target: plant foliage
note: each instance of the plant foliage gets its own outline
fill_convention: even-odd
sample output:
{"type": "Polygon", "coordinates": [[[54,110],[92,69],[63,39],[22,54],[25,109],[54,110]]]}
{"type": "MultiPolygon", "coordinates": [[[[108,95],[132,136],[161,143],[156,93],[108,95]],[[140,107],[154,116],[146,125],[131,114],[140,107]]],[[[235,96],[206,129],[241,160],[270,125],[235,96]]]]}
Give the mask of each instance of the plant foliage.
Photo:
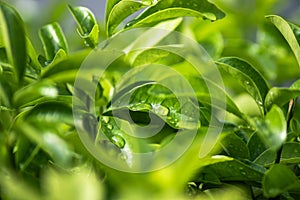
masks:
{"type": "MultiPolygon", "coordinates": [[[[0,194],[0,199],[191,199],[231,199],[234,194],[237,199],[300,199],[300,127],[299,102],[297,98],[300,94],[300,60],[299,33],[300,27],[276,15],[260,16],[260,27],[257,31],[257,42],[251,42],[244,37],[240,19],[229,14],[207,0],[107,0],[104,26],[106,31],[102,31],[93,13],[86,7],[67,6],[78,27],[77,31],[83,44],[79,51],[68,50],[72,44],[57,21],[40,27],[39,35],[44,52],[38,52],[27,32],[28,28],[12,5],[0,2],[0,194]],[[172,164],[161,169],[140,174],[128,173],[113,169],[100,162],[88,151],[79,134],[78,126],[87,133],[94,143],[105,149],[105,156],[119,159],[127,168],[142,167],[151,169],[177,155],[170,153],[149,163],[132,157],[137,152],[155,152],[165,148],[176,136],[185,138],[195,131],[195,137],[189,148],[172,164]],[[183,52],[183,47],[160,43],[174,30],[192,38],[208,52],[221,75],[223,85],[210,80],[191,69],[189,60],[173,52],[183,52]],[[94,51],[98,51],[108,67],[101,77],[94,76],[92,67],[86,72],[79,69],[94,51]],[[133,40],[113,42],[122,33],[142,27],[163,28],[169,31],[154,36],[151,28],[141,34],[132,36],[133,40]],[[176,75],[153,70],[150,65],[163,65],[175,71],[188,81],[195,94],[186,92],[181,81],[176,75]],[[221,130],[214,145],[203,158],[198,150],[207,146],[206,133],[213,128],[221,130]],[[233,43],[230,39],[231,31],[241,39],[233,43]],[[140,131],[143,126],[150,127],[148,132],[140,131]],[[111,61],[109,57],[117,55],[118,59],[111,61]],[[176,91],[171,90],[168,86],[176,86],[176,91]],[[145,45],[150,48],[138,50],[145,45]],[[147,77],[146,81],[136,77],[147,77]],[[228,30],[231,24],[234,30],[228,30]],[[81,85],[75,84],[80,79],[81,85]],[[74,118],[74,113],[81,116],[74,118]]],[[[175,147],[181,149],[179,141],[175,147]]]]}

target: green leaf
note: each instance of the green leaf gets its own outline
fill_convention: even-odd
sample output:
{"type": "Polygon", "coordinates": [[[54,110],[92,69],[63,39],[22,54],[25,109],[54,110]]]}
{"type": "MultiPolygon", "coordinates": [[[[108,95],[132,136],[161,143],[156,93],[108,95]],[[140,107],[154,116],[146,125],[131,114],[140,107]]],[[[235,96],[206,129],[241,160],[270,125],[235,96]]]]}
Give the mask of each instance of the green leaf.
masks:
{"type": "Polygon", "coordinates": [[[93,14],[88,8],[84,7],[73,7],[69,5],[69,8],[79,27],[78,32],[80,36],[84,39],[85,39],[86,44],[90,46],[92,48],[96,47],[98,43],[98,38],[99,28],[96,20],[94,15],[93,14]]]}
{"type": "Polygon", "coordinates": [[[197,97],[200,102],[207,106],[211,106],[221,110],[225,109],[224,108],[223,106],[225,100],[226,107],[226,111],[227,111],[235,115],[244,120],[247,120],[247,117],[240,111],[238,107],[225,90],[213,82],[209,80],[204,80],[203,78],[197,77],[190,77],[188,78],[190,83],[194,89],[197,97]],[[214,101],[214,105],[212,105],[212,98],[214,101]]]}
{"type": "MultiPolygon", "coordinates": [[[[283,145],[280,162],[282,164],[296,164],[300,162],[300,144],[295,142],[288,142],[283,145]]],[[[267,167],[274,163],[274,162],[276,158],[276,151],[273,150],[275,149],[269,148],[256,158],[254,162],[258,164],[265,165],[263,166],[267,167]]]]}
{"type": "Polygon", "coordinates": [[[39,99],[37,98],[47,97],[50,99],[54,99],[56,98],[58,94],[58,90],[53,82],[52,82],[48,80],[44,80],[39,82],[33,82],[35,83],[29,85],[24,88],[22,88],[14,93],[13,102],[14,106],[17,107],[21,106],[30,102],[39,99]]]}
{"type": "Polygon", "coordinates": [[[148,164],[141,162],[138,157],[134,156],[135,152],[143,153],[152,151],[156,150],[151,145],[150,138],[141,138],[142,134],[141,132],[136,130],[134,126],[127,121],[113,116],[101,116],[100,119],[100,127],[99,127],[96,139],[96,144],[100,145],[98,149],[105,153],[102,155],[111,161],[109,162],[116,162],[120,164],[124,165],[125,168],[131,167],[136,168],[143,167],[151,168],[152,166],[148,164]]]}
{"type": "Polygon", "coordinates": [[[146,26],[152,25],[161,21],[162,21],[179,17],[187,17],[185,16],[200,17],[214,21],[222,18],[226,15],[213,4],[205,0],[192,0],[188,1],[180,0],[160,0],[155,4],[147,9],[131,22],[129,27],[146,26]]]}
{"type": "Polygon", "coordinates": [[[266,97],[265,102],[265,107],[268,109],[270,109],[272,105],[276,104],[277,105],[280,107],[281,107],[287,103],[291,100],[296,98],[296,97],[300,96],[300,80],[299,80],[292,84],[293,85],[289,88],[281,88],[275,87],[271,88],[266,97]]]}
{"type": "Polygon", "coordinates": [[[259,155],[254,161],[254,163],[259,164],[265,167],[268,167],[275,162],[277,154],[277,153],[274,149],[270,148],[268,149],[259,155]]]}
{"type": "Polygon", "coordinates": [[[297,40],[299,45],[300,45],[300,27],[294,24],[290,23],[289,24],[292,29],[295,36],[297,40]]]}
{"type": "Polygon", "coordinates": [[[106,27],[107,35],[109,36],[113,34],[115,32],[113,32],[117,27],[124,19],[130,15],[148,5],[144,3],[132,0],[123,0],[121,1],[115,1],[115,3],[112,8],[106,20],[106,27]]]}
{"type": "MultiPolygon", "coordinates": [[[[171,53],[164,49],[162,49],[158,47],[159,48],[150,48],[144,51],[143,51],[135,57],[133,64],[134,67],[154,63],[165,64],[170,65],[178,63],[182,61],[182,58],[176,55],[171,53]]],[[[181,47],[174,47],[175,49],[179,48],[181,47]]]]}
{"type": "Polygon", "coordinates": [[[3,44],[6,50],[7,56],[9,62],[14,68],[16,81],[18,82],[22,81],[25,72],[26,64],[26,36],[23,22],[21,18],[17,12],[13,8],[6,4],[0,1],[0,31],[3,44]]]}
{"type": "Polygon", "coordinates": [[[271,109],[266,115],[264,119],[255,119],[255,122],[257,130],[259,134],[259,135],[267,146],[272,148],[274,149],[278,149],[285,141],[287,134],[287,126],[284,115],[282,111],[278,106],[274,105],[271,109]]]}
{"type": "Polygon", "coordinates": [[[46,56],[47,62],[52,62],[57,55],[57,53],[61,50],[63,50],[67,55],[68,51],[68,48],[66,39],[61,28],[59,24],[55,22],[44,26],[39,30],[39,36],[43,44],[44,51],[46,56]]]}
{"type": "MultiPolygon", "coordinates": [[[[135,68],[130,71],[136,76],[142,77],[146,77],[146,80],[159,80],[168,82],[170,88],[175,85],[179,85],[181,86],[176,88],[181,92],[177,92],[176,96],[185,97],[190,97],[195,96],[198,100],[198,101],[207,106],[222,110],[226,109],[229,112],[234,114],[244,120],[247,120],[244,114],[240,112],[239,108],[236,105],[226,92],[225,90],[220,87],[216,84],[209,80],[205,80],[201,77],[190,75],[194,73],[188,73],[187,75],[183,74],[188,81],[193,90],[186,91],[189,88],[184,88],[184,84],[176,82],[176,81],[180,81],[177,77],[167,73],[162,74],[160,70],[154,72],[151,68],[147,68],[145,64],[143,67],[142,74],[141,73],[140,67],[135,68]],[[213,101],[214,105],[211,105],[213,101]]],[[[119,85],[123,87],[127,86],[134,81],[133,76],[129,76],[126,78],[122,79],[119,85]]],[[[187,67],[184,65],[179,66],[179,71],[183,73],[187,67]]]]}
{"type": "Polygon", "coordinates": [[[70,125],[74,124],[71,105],[68,105],[64,103],[58,102],[52,101],[54,102],[47,102],[39,104],[34,107],[22,115],[22,118],[24,118],[38,122],[57,123],[55,124],[62,123],[70,124],[70,125]]]}
{"type": "Polygon", "coordinates": [[[281,33],[286,40],[294,54],[299,65],[300,68],[300,49],[299,44],[293,30],[295,30],[290,24],[281,17],[276,15],[269,15],[265,17],[267,18],[267,20],[274,24],[276,27],[281,33]]]}
{"type": "Polygon", "coordinates": [[[23,171],[25,171],[28,166],[33,163],[34,160],[40,151],[40,146],[33,143],[24,135],[20,135],[17,140],[17,142],[15,146],[14,147],[15,161],[19,168],[23,171]]]}
{"type": "Polygon", "coordinates": [[[85,51],[81,51],[68,56],[68,57],[57,62],[52,63],[42,70],[42,77],[45,78],[47,77],[55,82],[74,82],[75,78],[76,78],[78,69],[80,68],[81,64],[86,57],[90,51],[91,50],[87,50],[85,51]]]}
{"type": "MultiPolygon", "coordinates": [[[[123,116],[121,111],[125,108],[134,111],[140,111],[148,113],[149,112],[158,116],[163,119],[172,127],[176,129],[181,128],[191,129],[195,128],[194,124],[197,123],[193,118],[194,116],[199,114],[199,110],[196,105],[188,101],[189,98],[182,98],[180,103],[177,99],[180,96],[175,96],[169,89],[161,85],[154,82],[143,82],[139,85],[135,84],[133,88],[130,86],[122,91],[120,91],[121,95],[117,93],[117,96],[113,98],[112,103],[112,107],[108,110],[114,113],[114,117],[116,115],[116,111],[119,110],[119,115],[123,116]],[[185,109],[185,114],[180,110],[185,109]]],[[[148,117],[144,117],[145,121],[148,117]]],[[[146,120],[144,123],[148,123],[146,120]]]]}
{"type": "Polygon", "coordinates": [[[29,66],[31,66],[39,76],[41,72],[41,66],[38,60],[38,57],[36,52],[29,38],[27,36],[26,40],[27,42],[27,53],[30,60],[29,62],[29,66]]]}
{"type": "Polygon", "coordinates": [[[250,160],[254,160],[266,150],[268,149],[268,148],[260,136],[257,132],[254,132],[250,137],[248,142],[247,145],[247,146],[249,150],[250,156],[250,160]]]}
{"type": "Polygon", "coordinates": [[[264,112],[262,106],[269,89],[269,87],[267,83],[260,73],[252,66],[250,64],[243,60],[238,58],[232,57],[226,57],[220,59],[216,62],[220,68],[231,75],[235,79],[237,79],[246,90],[254,99],[263,112],[264,112]]]}
{"type": "MultiPolygon", "coordinates": [[[[171,34],[181,23],[182,22],[182,18],[176,18],[178,19],[169,20],[161,22],[154,26],[142,32],[136,36],[138,38],[131,43],[125,48],[124,48],[126,52],[130,52],[127,56],[128,62],[134,66],[134,63],[137,58],[143,56],[142,54],[148,50],[155,49],[153,48],[148,48],[151,47],[155,47],[165,51],[172,52],[178,52],[182,51],[182,46],[180,45],[172,45],[156,46],[156,45],[171,34]],[[165,31],[161,31],[162,28],[165,31]]],[[[148,63],[151,63],[150,60],[148,60],[148,63]]]]}
{"type": "Polygon", "coordinates": [[[289,142],[284,144],[281,156],[281,163],[288,164],[296,164],[300,163],[300,143],[294,142],[289,142]]]}
{"type": "Polygon", "coordinates": [[[223,150],[230,156],[234,158],[245,159],[249,159],[250,155],[249,156],[249,151],[246,145],[242,140],[242,139],[235,134],[233,133],[222,133],[219,142],[223,150]]]}
{"type": "Polygon", "coordinates": [[[106,23],[107,24],[108,19],[112,9],[115,5],[121,1],[123,0],[107,0],[106,3],[105,17],[106,23]]]}
{"type": "MultiPolygon", "coordinates": [[[[222,181],[261,181],[263,177],[265,170],[264,168],[251,162],[245,163],[235,159],[213,163],[204,167],[201,171],[201,173],[207,173],[205,172],[213,173],[222,181]]],[[[224,158],[229,158],[225,156],[221,156],[215,155],[217,156],[213,156],[216,160],[220,157],[221,158],[226,157],[224,158]]]]}
{"type": "Polygon", "coordinates": [[[299,195],[300,187],[300,181],[296,175],[286,166],[285,165],[277,164],[272,167],[272,168],[268,170],[263,178],[262,184],[263,188],[264,195],[267,197],[275,197],[281,194],[289,191],[298,193],[299,195]]]}
{"type": "Polygon", "coordinates": [[[40,124],[36,125],[34,121],[30,123],[27,123],[23,121],[19,121],[16,125],[16,129],[27,137],[33,142],[40,146],[44,151],[50,155],[54,162],[63,167],[67,167],[71,165],[72,154],[68,145],[65,140],[61,138],[54,132],[53,127],[50,126],[44,123],[43,124],[43,125],[40,124]]]}

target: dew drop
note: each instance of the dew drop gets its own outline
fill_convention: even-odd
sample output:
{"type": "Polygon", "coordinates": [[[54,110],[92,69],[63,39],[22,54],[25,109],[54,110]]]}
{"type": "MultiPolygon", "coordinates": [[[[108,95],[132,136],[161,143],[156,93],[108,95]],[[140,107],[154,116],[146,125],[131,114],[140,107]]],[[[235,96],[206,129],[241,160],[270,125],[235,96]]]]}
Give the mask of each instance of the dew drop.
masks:
{"type": "Polygon", "coordinates": [[[124,148],[124,147],[126,143],[124,139],[123,137],[122,139],[122,137],[118,135],[115,135],[111,137],[111,142],[116,145],[116,146],[120,148],[124,148]]]}
{"type": "Polygon", "coordinates": [[[125,28],[127,28],[133,25],[138,21],[136,20],[132,20],[128,22],[125,26],[125,28]]]}
{"type": "Polygon", "coordinates": [[[169,113],[169,109],[164,106],[163,106],[159,104],[152,104],[152,108],[153,112],[159,115],[164,116],[168,115],[169,113]]]}

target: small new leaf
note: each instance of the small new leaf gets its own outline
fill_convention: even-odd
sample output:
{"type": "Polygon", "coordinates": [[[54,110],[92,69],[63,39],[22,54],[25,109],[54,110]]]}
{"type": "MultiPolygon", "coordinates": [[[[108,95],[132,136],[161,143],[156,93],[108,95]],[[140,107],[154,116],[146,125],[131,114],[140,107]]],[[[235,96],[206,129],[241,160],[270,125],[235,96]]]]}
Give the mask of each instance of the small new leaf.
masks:
{"type": "Polygon", "coordinates": [[[99,28],[96,20],[94,15],[88,8],[84,7],[73,7],[69,5],[69,9],[71,13],[76,21],[78,25],[78,29],[77,29],[80,36],[80,37],[84,39],[87,45],[88,45],[92,48],[96,47],[96,46],[98,43],[98,38],[99,28]]]}
{"type": "Polygon", "coordinates": [[[68,54],[68,47],[66,39],[61,28],[59,24],[55,22],[56,23],[49,24],[42,27],[39,32],[39,35],[42,42],[45,53],[46,58],[49,63],[53,61],[58,52],[62,50],[67,54],[68,54]]]}

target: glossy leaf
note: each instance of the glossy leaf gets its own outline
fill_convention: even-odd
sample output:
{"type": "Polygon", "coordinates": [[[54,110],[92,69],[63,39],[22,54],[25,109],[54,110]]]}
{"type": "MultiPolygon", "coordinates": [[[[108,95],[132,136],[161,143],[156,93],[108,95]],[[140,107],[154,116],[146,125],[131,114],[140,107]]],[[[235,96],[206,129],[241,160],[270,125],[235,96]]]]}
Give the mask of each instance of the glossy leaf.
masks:
{"type": "Polygon", "coordinates": [[[45,80],[44,81],[38,82],[32,83],[34,84],[29,85],[24,88],[22,88],[15,93],[13,99],[14,105],[17,107],[26,104],[39,98],[46,97],[50,98],[49,99],[53,98],[52,99],[56,98],[58,94],[58,90],[53,82],[45,80]]]}
{"type": "Polygon", "coordinates": [[[74,82],[75,78],[76,78],[78,69],[80,68],[81,64],[90,51],[80,51],[82,52],[75,53],[67,57],[67,58],[51,64],[42,70],[42,77],[44,78],[48,78],[56,82],[60,81],[61,82],[67,82],[69,81],[74,82]]]}
{"type": "Polygon", "coordinates": [[[300,188],[300,181],[298,178],[287,166],[283,165],[274,165],[272,168],[267,171],[263,179],[262,183],[264,194],[267,197],[275,197],[281,194],[286,192],[291,191],[295,192],[299,194],[300,188]]]}
{"type": "Polygon", "coordinates": [[[268,149],[268,148],[260,136],[257,132],[254,132],[250,137],[248,142],[247,145],[247,146],[249,150],[250,156],[250,160],[254,160],[266,150],[268,149]]]}
{"type": "Polygon", "coordinates": [[[234,158],[245,159],[249,159],[249,151],[246,145],[242,140],[242,139],[235,134],[233,133],[223,133],[222,132],[221,137],[219,142],[223,150],[230,156],[234,158]]]}
{"type": "MultiPolygon", "coordinates": [[[[260,166],[250,162],[248,163],[244,163],[238,160],[234,159],[226,161],[220,162],[219,162],[211,164],[203,168],[202,173],[206,173],[207,171],[211,173],[213,173],[222,181],[258,181],[262,180],[265,170],[265,169],[260,166]]],[[[220,156],[219,158],[226,157],[227,156],[220,156]]],[[[219,157],[219,156],[214,156],[215,158],[219,157]]]]}
{"type": "Polygon", "coordinates": [[[60,50],[65,52],[66,55],[68,52],[68,48],[66,39],[61,28],[59,24],[55,22],[56,23],[49,24],[42,27],[39,31],[39,35],[42,42],[46,58],[49,63],[53,61],[55,57],[60,50]]]}
{"type": "Polygon", "coordinates": [[[177,129],[180,128],[184,128],[188,129],[195,128],[195,123],[197,124],[193,118],[196,112],[200,112],[194,103],[188,102],[188,98],[183,98],[181,102],[184,105],[180,105],[180,102],[177,100],[178,96],[176,96],[167,88],[161,85],[150,82],[146,82],[139,85],[129,90],[119,97],[113,99],[111,111],[122,109],[126,108],[132,111],[150,112],[166,120],[167,123],[172,127],[177,129]],[[186,113],[184,115],[181,109],[185,109],[186,113]]]}
{"type": "Polygon", "coordinates": [[[17,12],[13,8],[6,4],[0,1],[0,22],[1,26],[0,31],[3,44],[6,50],[7,56],[9,63],[13,66],[15,73],[15,77],[17,82],[22,81],[25,72],[26,62],[26,36],[23,22],[21,18],[17,12]]]}
{"type": "Polygon", "coordinates": [[[291,26],[288,22],[281,17],[276,15],[269,15],[265,17],[267,18],[267,20],[274,24],[276,27],[281,33],[286,40],[293,52],[295,56],[299,66],[300,68],[300,49],[299,44],[291,26]]]}
{"type": "Polygon", "coordinates": [[[240,58],[229,57],[227,58],[222,58],[217,61],[218,66],[226,72],[230,74],[235,79],[237,79],[250,95],[251,95],[262,110],[262,112],[264,112],[262,107],[266,96],[269,89],[269,87],[267,83],[260,73],[252,66],[248,63],[240,58]]]}
{"type": "Polygon", "coordinates": [[[254,161],[254,163],[259,164],[265,167],[269,167],[270,165],[274,164],[274,163],[276,159],[277,154],[275,150],[271,148],[268,149],[260,154],[254,161]]]}
{"type": "Polygon", "coordinates": [[[41,72],[41,66],[38,60],[38,57],[36,52],[29,38],[28,37],[26,38],[27,44],[27,51],[28,57],[30,61],[29,62],[29,66],[31,66],[39,76],[41,72]]]}
{"type": "Polygon", "coordinates": [[[281,161],[282,163],[291,164],[298,164],[300,161],[300,144],[296,142],[289,142],[284,144],[281,156],[281,161]]]}
{"type": "MultiPolygon", "coordinates": [[[[198,101],[207,106],[211,106],[217,109],[223,110],[225,109],[229,112],[234,114],[244,120],[247,120],[244,114],[240,112],[239,108],[236,105],[226,92],[225,90],[220,87],[216,84],[209,80],[204,80],[203,78],[190,75],[186,75],[186,79],[188,80],[190,85],[194,91],[187,92],[185,87],[181,88],[183,86],[176,88],[182,90],[176,94],[176,96],[185,97],[189,97],[195,96],[198,100],[198,101]],[[214,102],[214,105],[211,103],[214,102]]],[[[159,70],[156,72],[152,72],[154,71],[143,66],[144,70],[143,71],[142,77],[147,77],[147,80],[153,80],[157,79],[167,81],[174,82],[169,86],[178,84],[176,78],[172,78],[171,74],[164,73],[164,76],[159,70]]],[[[133,81],[133,79],[129,77],[121,79],[120,85],[124,87],[133,81]]],[[[130,71],[133,73],[140,73],[141,69],[140,71],[139,67],[130,71]]],[[[139,74],[136,76],[140,76],[139,74]]]]}
{"type": "Polygon", "coordinates": [[[94,15],[88,8],[84,7],[73,7],[69,5],[69,8],[79,27],[78,30],[79,35],[84,39],[85,39],[86,44],[93,48],[98,44],[98,38],[99,28],[96,20],[94,15]]]}
{"type": "MultiPolygon", "coordinates": [[[[295,142],[288,142],[283,145],[280,162],[282,164],[296,164],[300,162],[300,144],[295,142]]],[[[267,167],[273,164],[276,158],[276,153],[274,150],[274,149],[269,148],[256,158],[255,163],[263,165],[267,167]]]]}
{"type": "Polygon", "coordinates": [[[261,137],[263,141],[268,147],[272,147],[274,149],[278,149],[285,141],[287,134],[287,127],[284,115],[282,111],[278,106],[274,105],[271,109],[266,115],[264,119],[256,119],[255,122],[259,136],[261,137]]]}
{"type": "Polygon", "coordinates": [[[137,35],[137,39],[130,43],[128,47],[125,48],[125,52],[130,52],[127,56],[128,62],[133,65],[134,65],[135,60],[139,57],[141,57],[144,52],[147,52],[147,50],[152,50],[148,47],[155,47],[160,49],[161,50],[173,52],[178,52],[182,51],[182,46],[180,45],[175,45],[177,44],[172,45],[156,46],[159,42],[163,41],[181,24],[182,20],[182,18],[178,18],[176,19],[164,21],[160,23],[157,24],[151,28],[142,31],[141,30],[139,35],[137,35]]]}
{"type": "MultiPolygon", "coordinates": [[[[142,165],[141,161],[136,157],[132,155],[137,152],[142,153],[146,152],[153,151],[153,147],[152,147],[148,138],[140,138],[142,133],[136,130],[133,125],[131,125],[128,121],[112,116],[101,116],[100,119],[100,124],[96,139],[96,144],[99,144],[101,151],[106,151],[105,155],[110,157],[109,159],[115,158],[116,162],[121,162],[127,166],[136,168],[142,165]],[[108,145],[112,144],[113,146],[108,145]],[[108,139],[109,143],[107,143],[108,139]]],[[[151,167],[150,165],[146,167],[151,167]]]]}
{"type": "Polygon", "coordinates": [[[70,124],[70,125],[74,124],[71,106],[64,103],[58,102],[53,101],[55,102],[48,102],[37,105],[28,111],[24,113],[23,118],[25,117],[25,118],[38,122],[59,123],[63,123],[70,124]]]}
{"type": "MultiPolygon", "coordinates": [[[[171,53],[166,50],[158,48],[151,48],[144,51],[137,55],[135,59],[134,58],[133,66],[139,66],[154,63],[166,64],[170,65],[178,63],[182,61],[182,58],[171,53]]],[[[181,47],[176,47],[179,48],[181,47]]]]}
{"type": "Polygon", "coordinates": [[[189,81],[195,91],[195,93],[199,101],[205,105],[214,107],[221,110],[225,109],[229,112],[235,115],[244,120],[247,120],[245,115],[240,111],[238,107],[225,90],[213,82],[209,80],[205,80],[199,77],[189,77],[189,81]],[[223,106],[225,100],[226,108],[223,107],[223,106]],[[210,104],[212,103],[212,98],[214,101],[214,105],[210,104]]]}
{"type": "Polygon", "coordinates": [[[193,17],[200,17],[214,21],[222,18],[226,15],[213,4],[205,0],[192,0],[188,1],[180,0],[160,0],[155,4],[147,9],[136,18],[130,23],[129,27],[133,27],[142,26],[152,25],[161,21],[175,18],[180,17],[192,16],[193,17]]]}
{"type": "Polygon", "coordinates": [[[146,6],[148,5],[144,3],[132,0],[123,0],[119,1],[116,1],[116,4],[112,7],[111,11],[107,17],[106,26],[107,35],[109,36],[113,34],[115,32],[113,32],[122,21],[129,16],[135,12],[141,9],[146,6]]]}
{"type": "Polygon", "coordinates": [[[265,107],[268,109],[270,109],[273,104],[275,104],[281,107],[286,104],[291,100],[296,98],[296,97],[300,96],[300,80],[298,80],[289,88],[283,88],[275,87],[271,88],[266,97],[265,102],[265,107]]]}
{"type": "Polygon", "coordinates": [[[21,124],[17,123],[17,129],[27,137],[33,142],[39,145],[44,151],[48,153],[53,160],[59,165],[65,167],[69,167],[72,156],[71,152],[66,142],[51,130],[51,128],[46,128],[46,126],[42,127],[34,125],[30,123],[28,123],[22,122],[21,124]]]}
{"type": "Polygon", "coordinates": [[[121,1],[123,0],[107,0],[106,3],[105,17],[106,23],[107,25],[108,18],[110,14],[112,9],[115,5],[121,1]]]}

